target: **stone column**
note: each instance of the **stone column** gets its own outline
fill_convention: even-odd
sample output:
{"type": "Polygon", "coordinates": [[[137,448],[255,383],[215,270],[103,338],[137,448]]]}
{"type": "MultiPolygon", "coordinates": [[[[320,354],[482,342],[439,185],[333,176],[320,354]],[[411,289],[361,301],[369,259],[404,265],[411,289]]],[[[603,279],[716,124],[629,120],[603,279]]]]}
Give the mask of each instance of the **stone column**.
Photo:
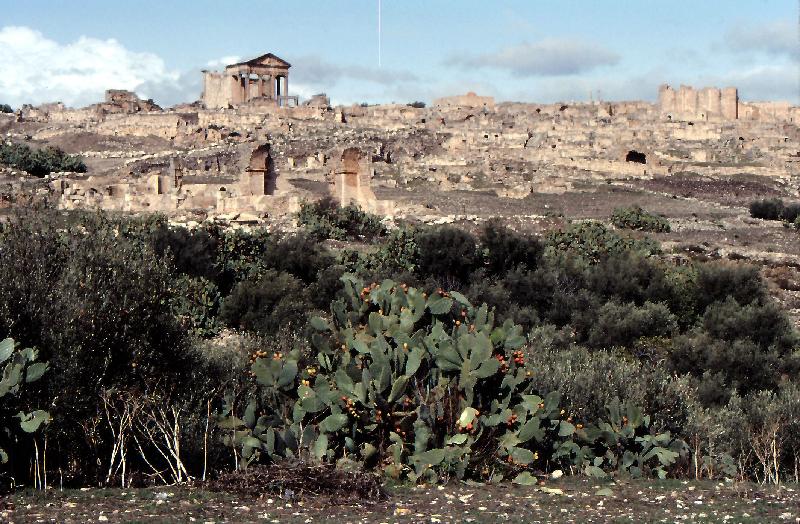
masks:
{"type": "Polygon", "coordinates": [[[227,77],[230,84],[230,102],[234,104],[238,104],[240,102],[239,97],[239,79],[238,75],[232,75],[227,77]]]}
{"type": "Polygon", "coordinates": [[[263,87],[264,81],[262,75],[258,75],[257,86],[257,93],[259,97],[263,96],[263,87]]]}

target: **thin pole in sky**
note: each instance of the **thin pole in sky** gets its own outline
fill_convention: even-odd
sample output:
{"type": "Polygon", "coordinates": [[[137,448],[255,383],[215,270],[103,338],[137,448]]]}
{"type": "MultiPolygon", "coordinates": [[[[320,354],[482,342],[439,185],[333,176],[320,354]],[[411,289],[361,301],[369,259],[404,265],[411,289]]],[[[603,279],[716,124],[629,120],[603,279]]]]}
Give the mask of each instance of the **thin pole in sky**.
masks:
{"type": "Polygon", "coordinates": [[[381,68],[381,0],[378,0],[378,67],[381,68]]]}

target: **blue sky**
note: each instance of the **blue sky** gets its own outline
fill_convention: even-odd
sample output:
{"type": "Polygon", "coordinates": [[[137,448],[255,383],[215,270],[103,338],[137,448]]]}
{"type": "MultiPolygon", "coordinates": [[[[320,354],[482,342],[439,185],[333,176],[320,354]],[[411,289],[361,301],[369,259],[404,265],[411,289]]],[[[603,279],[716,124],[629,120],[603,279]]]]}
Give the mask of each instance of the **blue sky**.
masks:
{"type": "Polygon", "coordinates": [[[167,105],[198,98],[201,88],[200,69],[217,67],[229,60],[272,52],[291,62],[290,90],[302,96],[324,91],[339,103],[425,100],[471,90],[505,100],[552,102],[594,98],[654,100],[659,83],[736,86],[745,100],[782,99],[799,103],[798,0],[481,0],[382,0],[381,64],[378,68],[377,0],[262,1],[230,0],[130,0],[126,2],[103,0],[0,0],[0,101],[15,104],[59,100],[78,106],[98,100],[106,88],[129,88],[167,105]]]}

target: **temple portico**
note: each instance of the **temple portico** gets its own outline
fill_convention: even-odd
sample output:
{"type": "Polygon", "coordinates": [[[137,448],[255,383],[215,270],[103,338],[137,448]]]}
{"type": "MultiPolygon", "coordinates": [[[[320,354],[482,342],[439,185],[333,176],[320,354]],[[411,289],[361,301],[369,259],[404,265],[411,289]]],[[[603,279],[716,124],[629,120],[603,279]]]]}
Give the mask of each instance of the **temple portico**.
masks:
{"type": "Polygon", "coordinates": [[[223,72],[204,71],[204,87],[203,100],[207,108],[222,108],[240,105],[257,99],[271,101],[280,107],[297,106],[299,97],[289,95],[288,73],[291,65],[273,54],[269,53],[250,60],[226,66],[223,72]]]}

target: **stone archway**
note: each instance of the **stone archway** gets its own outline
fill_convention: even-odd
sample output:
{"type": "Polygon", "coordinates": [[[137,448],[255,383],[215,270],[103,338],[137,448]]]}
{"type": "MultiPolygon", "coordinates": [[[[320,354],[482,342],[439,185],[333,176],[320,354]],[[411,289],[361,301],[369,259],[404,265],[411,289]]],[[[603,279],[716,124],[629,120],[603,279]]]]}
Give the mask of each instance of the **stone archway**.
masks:
{"type": "Polygon", "coordinates": [[[274,195],[277,184],[277,176],[274,169],[274,163],[270,153],[270,144],[266,143],[259,146],[252,152],[247,170],[251,175],[251,187],[254,194],[259,195],[274,195]]]}
{"type": "Polygon", "coordinates": [[[362,159],[362,154],[357,148],[347,148],[342,155],[342,181],[344,186],[349,189],[356,189],[360,186],[359,177],[360,164],[362,159]]]}

